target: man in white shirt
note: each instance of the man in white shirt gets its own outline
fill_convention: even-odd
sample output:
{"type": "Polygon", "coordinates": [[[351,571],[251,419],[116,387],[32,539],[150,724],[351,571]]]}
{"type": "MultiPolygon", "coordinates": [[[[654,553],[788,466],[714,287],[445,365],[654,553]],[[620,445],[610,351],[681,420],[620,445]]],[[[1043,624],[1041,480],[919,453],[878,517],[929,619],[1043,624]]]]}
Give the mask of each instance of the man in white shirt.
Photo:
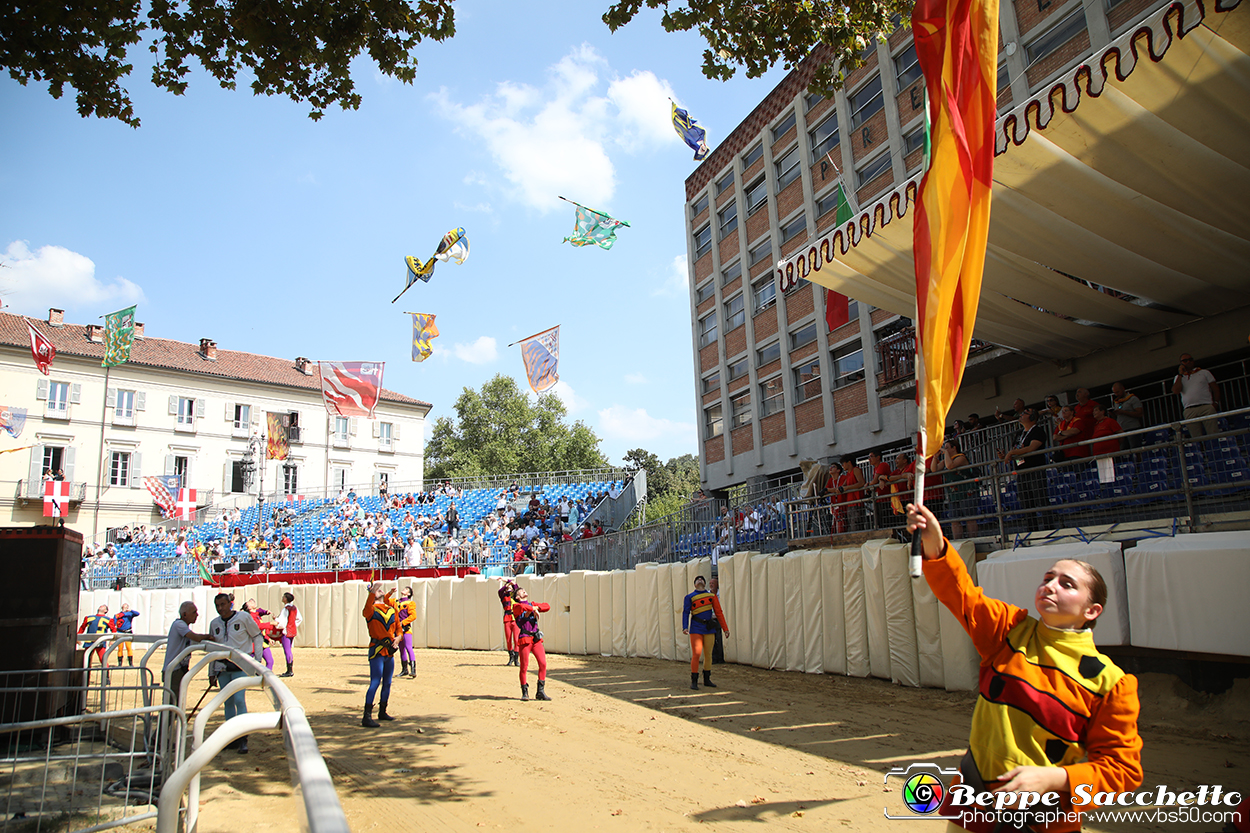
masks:
{"type": "Polygon", "coordinates": [[[169,629],[165,657],[164,670],[170,677],[170,688],[175,698],[180,689],[182,680],[189,671],[189,657],[182,659],[175,667],[174,660],[179,654],[193,643],[197,643],[209,638],[207,634],[202,635],[192,632],[189,627],[198,620],[198,610],[194,602],[188,600],[181,604],[179,610],[179,618],[174,621],[169,629]]]}
{"type": "MultiPolygon", "coordinates": [[[[233,610],[231,597],[225,593],[218,593],[214,601],[218,616],[210,623],[209,634],[213,641],[247,654],[259,662],[263,661],[263,639],[259,627],[250,614],[233,610]]],[[[248,672],[231,661],[225,660],[214,663],[219,686],[223,689],[234,679],[245,676],[248,672]]],[[[245,691],[239,691],[226,700],[224,707],[224,717],[227,721],[237,715],[247,713],[245,691]]],[[[246,754],[248,750],[247,738],[245,736],[228,745],[240,754],[246,754]]]]}
{"type": "MultiPolygon", "coordinates": [[[[1220,396],[1219,386],[1210,372],[1197,366],[1193,357],[1187,353],[1181,355],[1177,374],[1172,387],[1172,392],[1181,396],[1184,420],[1213,415],[1218,411],[1220,396]]],[[[1201,422],[1193,422],[1187,426],[1192,437],[1218,433],[1218,423],[1216,419],[1208,419],[1201,422]]]]}

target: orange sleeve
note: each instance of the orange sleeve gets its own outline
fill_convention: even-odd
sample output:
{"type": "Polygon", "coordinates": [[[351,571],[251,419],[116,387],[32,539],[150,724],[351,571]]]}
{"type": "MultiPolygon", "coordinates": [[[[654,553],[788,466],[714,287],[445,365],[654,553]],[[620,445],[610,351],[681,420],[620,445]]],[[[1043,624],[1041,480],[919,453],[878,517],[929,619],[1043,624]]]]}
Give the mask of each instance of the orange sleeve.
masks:
{"type": "Polygon", "coordinates": [[[717,596],[713,594],[712,597],[712,604],[715,615],[720,624],[721,630],[727,634],[729,630],[726,619],[724,615],[717,596]]]}
{"type": "Polygon", "coordinates": [[[1066,801],[1071,801],[1071,791],[1079,784],[1089,785],[1092,793],[1103,792],[1132,792],[1142,784],[1144,774],[1141,764],[1141,752],[1143,745],[1137,726],[1140,707],[1137,678],[1126,673],[1096,705],[1091,717],[1086,739],[1087,761],[1065,767],[1069,781],[1069,795],[1065,796],[1066,801]]]}
{"type": "Polygon", "coordinates": [[[987,597],[982,589],[973,583],[965,565],[948,540],[943,538],[943,557],[933,560],[925,559],[923,563],[924,575],[935,595],[956,617],[969,635],[982,658],[992,654],[1004,640],[1008,631],[1027,616],[1027,611],[999,600],[987,597]]]}
{"type": "Polygon", "coordinates": [[[408,602],[404,608],[406,615],[400,622],[400,626],[402,627],[411,625],[415,620],[416,616],[416,608],[415,603],[408,602]]]}
{"type": "Polygon", "coordinates": [[[377,597],[373,592],[369,592],[367,598],[362,615],[367,620],[371,617],[376,607],[377,597]]]}

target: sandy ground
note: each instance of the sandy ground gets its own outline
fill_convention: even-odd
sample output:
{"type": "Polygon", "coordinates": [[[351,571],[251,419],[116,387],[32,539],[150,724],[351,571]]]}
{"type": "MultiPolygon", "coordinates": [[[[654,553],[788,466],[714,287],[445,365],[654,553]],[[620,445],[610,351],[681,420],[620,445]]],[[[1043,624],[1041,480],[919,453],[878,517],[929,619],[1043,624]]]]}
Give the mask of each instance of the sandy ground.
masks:
{"type": "MultiPolygon", "coordinates": [[[[762,821],[779,830],[943,830],[939,821],[886,821],[886,803],[900,808],[898,790],[883,783],[887,770],[918,760],[953,766],[965,749],[973,695],[902,687],[878,680],[764,671],[731,665],[716,665],[713,677],[719,688],[689,691],[688,665],[657,660],[551,656],[548,703],[520,702],[516,669],[505,667],[503,652],[419,650],[417,680],[396,680],[390,706],[397,720],[373,731],[359,725],[368,672],[363,650],[300,650],[291,687],[306,710],[353,830],[687,831],[711,824],[724,831],[758,830],[762,821]]],[[[1169,675],[1142,677],[1142,730],[1147,785],[1167,784],[1172,789],[1206,783],[1244,791],[1250,787],[1250,680],[1217,697],[1197,694],[1169,675]]],[[[200,831],[291,831],[296,811],[281,736],[253,735],[249,756],[226,751],[205,775],[200,831]]],[[[1087,831],[1212,830],[1219,825],[1138,825],[1086,826],[1087,831]]],[[[261,709],[263,696],[252,692],[248,701],[261,709]]]]}

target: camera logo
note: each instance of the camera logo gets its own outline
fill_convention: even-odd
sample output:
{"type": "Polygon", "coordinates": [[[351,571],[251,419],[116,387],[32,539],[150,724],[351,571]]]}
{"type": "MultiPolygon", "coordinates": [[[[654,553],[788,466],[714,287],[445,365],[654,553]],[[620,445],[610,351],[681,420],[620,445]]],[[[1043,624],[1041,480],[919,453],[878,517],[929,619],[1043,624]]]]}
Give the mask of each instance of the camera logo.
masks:
{"type": "Polygon", "coordinates": [[[956,768],[944,768],[932,763],[912,763],[905,769],[895,767],[887,772],[884,778],[885,784],[896,789],[901,799],[901,805],[885,806],[885,818],[900,820],[913,819],[931,819],[960,820],[960,814],[942,815],[938,811],[947,795],[949,786],[958,773],[956,768]]]}

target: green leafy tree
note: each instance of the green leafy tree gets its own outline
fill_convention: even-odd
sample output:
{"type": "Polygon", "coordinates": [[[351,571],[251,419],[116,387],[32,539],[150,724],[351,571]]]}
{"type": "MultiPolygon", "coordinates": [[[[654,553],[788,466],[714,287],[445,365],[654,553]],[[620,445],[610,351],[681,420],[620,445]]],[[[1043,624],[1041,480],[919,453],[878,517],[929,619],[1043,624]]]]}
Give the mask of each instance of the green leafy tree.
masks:
{"type": "Polygon", "coordinates": [[[662,464],[657,455],[642,448],[628,450],[624,457],[626,467],[636,470],[645,469],[647,473],[647,517],[649,521],[674,513],[690,502],[691,496],[699,487],[699,474],[698,459],[692,453],[673,458],[662,464]]]}
{"type": "Polygon", "coordinates": [[[567,411],[562,401],[553,394],[545,394],[532,401],[511,377],[500,374],[483,384],[480,390],[465,388],[454,404],[456,418],[441,417],[436,420],[426,451],[426,479],[502,475],[517,472],[542,472],[598,468],[607,466],[607,461],[599,450],[600,439],[580,420],[570,425],[565,422],[567,411]]]}
{"type": "Polygon", "coordinates": [[[121,80],[134,69],[128,61],[130,48],[146,37],[156,58],[150,79],[158,87],[179,95],[186,91],[190,60],[199,63],[223,88],[235,89],[239,70],[251,71],[254,94],[281,95],[313,105],[310,116],[318,120],[332,103],[355,110],[362,100],[351,78],[350,62],[366,51],[381,72],[410,84],[416,73],[415,46],[425,38],[442,41],[455,34],[452,0],[152,0],[145,16],[139,0],[97,0],[93,2],[29,2],[6,5],[0,19],[0,63],[18,83],[46,82],[52,97],[60,98],[67,84],[76,91],[79,114],[118,119],[136,128],[140,122],[121,80]]]}
{"type": "Polygon", "coordinates": [[[696,30],[708,45],[703,54],[703,73],[710,79],[728,80],[742,67],[748,77],[758,77],[779,62],[789,70],[818,48],[820,63],[809,89],[825,94],[840,86],[848,73],[863,64],[868,53],[866,48],[875,40],[890,34],[910,12],[914,0],[721,0],[693,0],[681,7],[668,0],[618,0],[602,17],[613,32],[633,20],[642,8],[663,9],[662,26],[669,32],[696,30]]]}

